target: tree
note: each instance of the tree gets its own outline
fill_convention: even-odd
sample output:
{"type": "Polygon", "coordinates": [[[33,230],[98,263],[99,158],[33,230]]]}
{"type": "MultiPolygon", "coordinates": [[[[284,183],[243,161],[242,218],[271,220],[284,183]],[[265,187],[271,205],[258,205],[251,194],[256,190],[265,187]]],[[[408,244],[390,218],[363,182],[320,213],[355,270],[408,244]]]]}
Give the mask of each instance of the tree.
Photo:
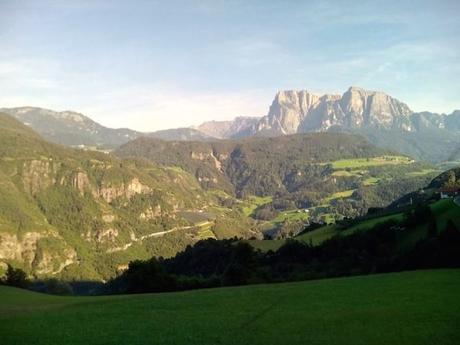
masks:
{"type": "Polygon", "coordinates": [[[58,280],[54,278],[55,279],[50,279],[45,282],[46,290],[48,293],[58,295],[71,295],[73,294],[73,290],[69,283],[61,281],[58,280]]]}
{"type": "Polygon", "coordinates": [[[447,243],[451,244],[456,243],[460,243],[460,232],[453,221],[449,220],[446,225],[445,230],[440,234],[441,240],[447,243]]]}
{"type": "Polygon", "coordinates": [[[427,237],[429,238],[433,238],[437,236],[438,234],[437,225],[436,220],[433,219],[429,222],[427,232],[427,237]]]}
{"type": "Polygon", "coordinates": [[[26,288],[29,284],[26,273],[22,270],[18,268],[15,269],[15,268],[10,265],[8,265],[8,267],[4,281],[5,285],[7,285],[22,288],[26,288]]]}
{"type": "Polygon", "coordinates": [[[233,253],[231,261],[223,273],[222,278],[222,285],[226,286],[231,285],[241,285],[248,284],[251,278],[254,274],[257,266],[257,256],[255,251],[253,247],[246,243],[240,242],[235,244],[233,253]]]}
{"type": "Polygon", "coordinates": [[[164,269],[156,257],[154,257],[147,261],[142,261],[138,260],[130,262],[128,270],[124,272],[123,277],[124,275],[127,285],[126,292],[131,293],[156,292],[173,291],[177,289],[176,281],[173,276],[169,275],[164,269]]]}
{"type": "Polygon", "coordinates": [[[456,184],[457,180],[456,181],[456,176],[455,172],[451,170],[451,171],[448,172],[446,181],[445,182],[443,186],[448,188],[450,187],[454,187],[458,184],[456,184]]]}

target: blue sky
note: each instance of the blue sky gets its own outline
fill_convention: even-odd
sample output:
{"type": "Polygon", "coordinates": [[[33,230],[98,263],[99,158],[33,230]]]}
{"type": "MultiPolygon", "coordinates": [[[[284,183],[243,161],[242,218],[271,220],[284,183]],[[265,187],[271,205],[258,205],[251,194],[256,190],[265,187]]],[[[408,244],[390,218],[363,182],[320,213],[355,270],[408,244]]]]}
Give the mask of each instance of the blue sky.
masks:
{"type": "Polygon", "coordinates": [[[316,93],[342,93],[351,85],[384,91],[406,103],[415,111],[425,110],[448,113],[460,108],[460,1],[269,1],[81,1],[44,1],[0,0],[0,107],[32,105],[54,109],[79,111],[108,126],[152,130],[198,124],[205,120],[229,119],[241,115],[265,115],[276,91],[283,89],[307,89],[316,93]]]}

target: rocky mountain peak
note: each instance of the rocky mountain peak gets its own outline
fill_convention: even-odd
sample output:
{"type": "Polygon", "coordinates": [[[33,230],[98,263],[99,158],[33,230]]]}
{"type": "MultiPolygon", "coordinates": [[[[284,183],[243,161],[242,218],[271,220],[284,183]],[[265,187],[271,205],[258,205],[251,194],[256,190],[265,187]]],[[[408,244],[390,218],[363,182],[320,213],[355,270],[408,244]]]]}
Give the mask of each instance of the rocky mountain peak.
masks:
{"type": "Polygon", "coordinates": [[[255,128],[256,132],[265,132],[269,134],[292,134],[297,132],[299,127],[305,116],[319,101],[320,97],[306,90],[284,90],[277,93],[274,100],[271,105],[267,116],[263,117],[255,128]]]}
{"type": "Polygon", "coordinates": [[[333,127],[348,128],[377,127],[411,130],[411,127],[407,120],[407,116],[413,113],[409,107],[403,103],[382,92],[366,90],[358,87],[352,86],[342,95],[327,94],[320,96],[306,90],[282,90],[277,93],[271,105],[268,113],[254,128],[254,134],[265,134],[274,135],[313,131],[326,131],[333,127]]]}

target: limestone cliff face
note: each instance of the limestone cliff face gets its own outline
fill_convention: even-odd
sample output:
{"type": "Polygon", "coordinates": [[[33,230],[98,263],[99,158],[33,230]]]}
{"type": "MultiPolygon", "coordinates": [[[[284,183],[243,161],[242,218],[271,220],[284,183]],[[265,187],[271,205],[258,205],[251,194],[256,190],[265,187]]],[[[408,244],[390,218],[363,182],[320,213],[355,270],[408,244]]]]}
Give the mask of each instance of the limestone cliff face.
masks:
{"type": "MultiPolygon", "coordinates": [[[[27,196],[21,200],[27,200],[33,216],[37,216],[34,224],[23,229],[22,219],[17,225],[9,224],[10,228],[8,232],[0,231],[0,263],[13,262],[22,266],[26,271],[45,276],[60,274],[67,266],[78,262],[77,251],[67,242],[60,225],[47,218],[39,216],[39,208],[33,205],[33,201],[40,197],[40,193],[45,192],[53,188],[72,187],[82,195],[92,196],[98,205],[103,205],[105,212],[94,216],[95,229],[81,234],[82,239],[95,245],[113,246],[119,236],[120,231],[113,224],[116,218],[113,212],[117,211],[109,204],[115,199],[121,197],[129,199],[138,194],[145,194],[153,192],[153,188],[145,184],[137,177],[127,178],[125,182],[116,182],[102,176],[99,185],[89,177],[91,173],[90,167],[79,166],[75,160],[71,163],[43,157],[41,158],[24,160],[19,159],[14,170],[9,171],[17,178],[19,188],[16,193],[20,194],[23,189],[27,196]]],[[[145,220],[161,217],[161,207],[159,212],[156,208],[146,215],[145,220]]],[[[73,205],[62,204],[62,212],[68,212],[67,207],[73,207],[73,205]]],[[[109,164],[103,168],[105,173],[113,167],[109,164]]],[[[30,214],[21,216],[27,221],[30,214]]],[[[60,193],[66,193],[66,189],[62,189],[60,193]]],[[[78,227],[75,231],[81,231],[78,227]]],[[[15,188],[13,183],[11,188],[15,188]]]]}
{"type": "Polygon", "coordinates": [[[290,91],[282,91],[278,92],[270,107],[268,115],[262,118],[258,124],[254,127],[256,132],[266,131],[277,132],[281,134],[292,134],[297,132],[300,125],[309,111],[318,104],[320,97],[304,90],[298,91],[288,90],[290,91]]]}
{"type": "Polygon", "coordinates": [[[79,190],[79,191],[82,195],[85,191],[85,190],[89,190],[91,189],[91,185],[87,174],[83,171],[77,171],[73,176],[71,182],[72,187],[79,190]]]}
{"type": "Polygon", "coordinates": [[[61,237],[55,233],[47,233],[31,231],[20,235],[0,232],[0,261],[13,261],[22,263],[26,267],[35,266],[35,274],[50,274],[52,275],[60,273],[65,267],[73,263],[77,260],[77,255],[75,250],[65,243],[61,237]],[[41,240],[52,241],[56,242],[61,249],[57,251],[49,251],[39,244],[41,240]]]}
{"type": "Polygon", "coordinates": [[[268,115],[262,118],[254,128],[253,134],[266,133],[275,135],[314,131],[326,131],[332,127],[355,128],[377,127],[382,128],[411,130],[408,117],[412,112],[405,104],[381,92],[369,91],[355,87],[351,87],[342,95],[327,95],[319,96],[304,90],[300,91],[282,91],[278,92],[269,110],[268,115]]]}
{"type": "Polygon", "coordinates": [[[57,167],[51,159],[32,159],[34,160],[25,161],[22,168],[22,178],[24,186],[24,190],[33,195],[40,190],[49,187],[55,183],[54,173],[56,172],[57,167]]]}
{"type": "Polygon", "coordinates": [[[388,128],[400,128],[409,122],[407,118],[412,112],[407,105],[397,100],[382,92],[368,91],[360,88],[350,87],[343,95],[339,102],[341,108],[343,112],[348,117],[349,127],[370,127],[374,126],[388,128]]]}
{"type": "Polygon", "coordinates": [[[88,173],[83,170],[77,169],[68,173],[59,174],[59,169],[58,164],[53,163],[51,159],[46,159],[25,161],[22,168],[22,178],[24,186],[24,190],[33,195],[40,191],[50,187],[56,184],[63,185],[69,185],[78,190],[82,195],[86,191],[90,192],[94,197],[103,199],[108,203],[119,197],[125,197],[129,199],[137,194],[143,194],[150,193],[152,189],[140,181],[138,177],[133,177],[129,182],[117,183],[103,180],[101,186],[97,187],[89,180],[88,173]],[[57,176],[62,175],[58,182],[57,176]],[[70,174],[70,178],[65,176],[70,174]]]}
{"type": "Polygon", "coordinates": [[[103,186],[93,191],[93,195],[99,197],[103,198],[107,203],[111,203],[115,199],[119,197],[125,197],[129,199],[137,194],[145,194],[151,192],[151,188],[141,183],[138,178],[134,178],[127,183],[123,183],[119,185],[108,183],[104,183],[103,186]]]}

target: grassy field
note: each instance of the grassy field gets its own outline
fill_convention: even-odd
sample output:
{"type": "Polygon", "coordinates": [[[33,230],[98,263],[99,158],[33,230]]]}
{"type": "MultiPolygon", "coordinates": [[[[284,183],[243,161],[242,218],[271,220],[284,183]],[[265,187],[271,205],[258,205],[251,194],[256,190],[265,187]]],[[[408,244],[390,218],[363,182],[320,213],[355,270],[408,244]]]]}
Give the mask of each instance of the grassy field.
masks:
{"type": "Polygon", "coordinates": [[[216,237],[212,230],[213,223],[205,221],[198,224],[196,225],[199,227],[198,232],[198,236],[200,240],[208,239],[209,238],[213,238],[215,239],[216,237]]]}
{"type": "Polygon", "coordinates": [[[344,169],[353,169],[366,167],[370,166],[393,165],[405,164],[409,164],[413,162],[410,158],[403,156],[380,156],[382,157],[349,159],[339,160],[331,162],[333,168],[337,170],[344,169]]]}
{"type": "Polygon", "coordinates": [[[245,216],[251,216],[253,213],[259,206],[272,202],[273,198],[271,196],[265,197],[251,196],[246,199],[242,202],[241,209],[242,211],[245,216]]]}
{"type": "Polygon", "coordinates": [[[2,345],[19,344],[139,344],[313,344],[401,344],[458,344],[460,337],[460,300],[457,295],[460,284],[460,270],[434,270],[398,273],[292,283],[226,288],[175,293],[94,297],[54,297],[6,287],[0,287],[0,332],[2,345]]]}
{"type": "Polygon", "coordinates": [[[428,169],[423,169],[420,171],[416,171],[408,173],[407,175],[412,177],[423,176],[429,174],[439,174],[443,171],[442,170],[427,168],[428,169]]]}
{"type": "Polygon", "coordinates": [[[270,222],[277,223],[281,223],[285,221],[307,221],[309,218],[309,213],[301,209],[296,209],[292,210],[282,211],[270,222]]]}
{"type": "Polygon", "coordinates": [[[374,177],[370,177],[368,178],[363,181],[363,185],[366,186],[370,186],[378,184],[381,180],[380,178],[374,177]]]}
{"type": "Polygon", "coordinates": [[[339,192],[337,192],[324,199],[324,202],[327,203],[335,199],[346,198],[351,197],[355,190],[354,189],[352,190],[347,190],[339,192]]]}

